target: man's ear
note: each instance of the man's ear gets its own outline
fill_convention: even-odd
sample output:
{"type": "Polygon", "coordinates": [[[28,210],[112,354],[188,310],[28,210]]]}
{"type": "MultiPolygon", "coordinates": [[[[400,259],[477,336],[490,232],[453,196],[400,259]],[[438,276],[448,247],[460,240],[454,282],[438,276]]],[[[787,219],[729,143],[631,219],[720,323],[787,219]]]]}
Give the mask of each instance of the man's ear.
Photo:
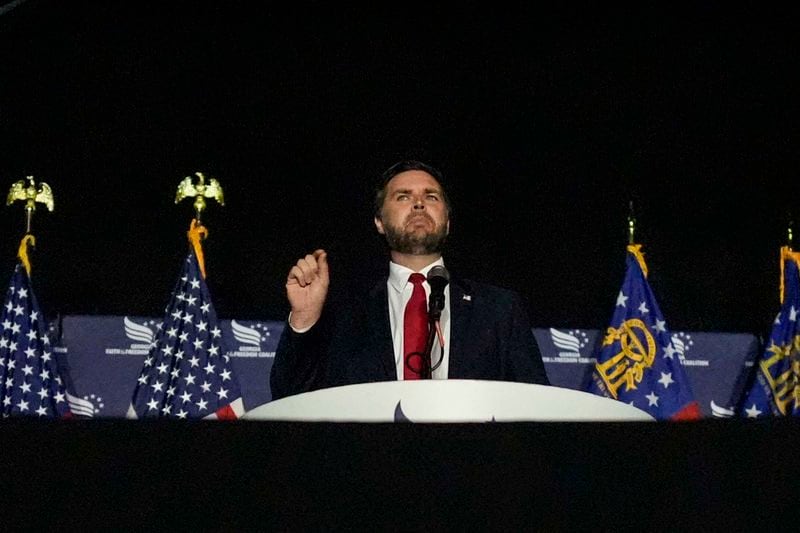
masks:
{"type": "Polygon", "coordinates": [[[373,220],[377,230],[379,234],[385,234],[383,224],[380,218],[376,216],[373,220]]]}

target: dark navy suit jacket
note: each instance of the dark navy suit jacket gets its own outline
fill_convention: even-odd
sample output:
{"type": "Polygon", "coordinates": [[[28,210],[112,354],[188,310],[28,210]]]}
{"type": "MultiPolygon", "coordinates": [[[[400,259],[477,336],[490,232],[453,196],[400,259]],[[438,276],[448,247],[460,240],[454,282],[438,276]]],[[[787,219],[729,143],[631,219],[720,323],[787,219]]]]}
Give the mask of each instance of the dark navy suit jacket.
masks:
{"type": "MultiPolygon", "coordinates": [[[[357,300],[330,294],[319,321],[308,332],[296,333],[286,324],[280,338],[270,376],[272,400],[313,390],[350,384],[397,380],[397,373],[389,319],[386,277],[371,289],[365,299],[357,300]]],[[[540,352],[536,343],[527,314],[519,294],[503,288],[467,280],[454,280],[450,277],[450,342],[448,378],[453,379],[474,379],[549,384],[540,352]]]]}

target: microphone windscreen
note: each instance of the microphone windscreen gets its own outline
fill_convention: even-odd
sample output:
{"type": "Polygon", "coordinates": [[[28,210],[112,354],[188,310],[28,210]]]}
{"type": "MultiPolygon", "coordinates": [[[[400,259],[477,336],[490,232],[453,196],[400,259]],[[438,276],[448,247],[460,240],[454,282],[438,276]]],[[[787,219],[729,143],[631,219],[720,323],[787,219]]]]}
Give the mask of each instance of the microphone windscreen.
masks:
{"type": "Polygon", "coordinates": [[[429,283],[433,282],[437,282],[446,285],[449,281],[449,273],[445,267],[441,265],[435,265],[428,271],[427,279],[429,283]]]}

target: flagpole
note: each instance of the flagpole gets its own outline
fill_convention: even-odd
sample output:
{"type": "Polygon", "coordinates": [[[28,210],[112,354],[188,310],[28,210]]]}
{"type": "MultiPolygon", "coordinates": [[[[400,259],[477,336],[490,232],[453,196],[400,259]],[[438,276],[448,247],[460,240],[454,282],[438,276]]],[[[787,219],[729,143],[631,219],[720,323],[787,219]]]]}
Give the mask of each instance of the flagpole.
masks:
{"type": "Polygon", "coordinates": [[[628,244],[631,245],[635,244],[635,237],[634,239],[636,219],[634,212],[633,200],[629,200],[629,214],[627,219],[628,225],[628,244]]]}

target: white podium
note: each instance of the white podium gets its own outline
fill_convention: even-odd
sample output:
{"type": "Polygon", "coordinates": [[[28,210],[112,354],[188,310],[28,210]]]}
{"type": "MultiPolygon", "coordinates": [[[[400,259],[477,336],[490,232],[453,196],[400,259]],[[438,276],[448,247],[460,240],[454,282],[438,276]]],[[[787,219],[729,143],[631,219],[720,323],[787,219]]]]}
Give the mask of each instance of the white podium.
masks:
{"type": "Polygon", "coordinates": [[[558,387],[509,382],[449,379],[445,380],[399,381],[360,384],[324,389],[287,397],[267,403],[245,413],[243,419],[258,420],[354,422],[494,422],[546,421],[655,421],[651,415],[626,403],[581,391],[558,387]]]}

